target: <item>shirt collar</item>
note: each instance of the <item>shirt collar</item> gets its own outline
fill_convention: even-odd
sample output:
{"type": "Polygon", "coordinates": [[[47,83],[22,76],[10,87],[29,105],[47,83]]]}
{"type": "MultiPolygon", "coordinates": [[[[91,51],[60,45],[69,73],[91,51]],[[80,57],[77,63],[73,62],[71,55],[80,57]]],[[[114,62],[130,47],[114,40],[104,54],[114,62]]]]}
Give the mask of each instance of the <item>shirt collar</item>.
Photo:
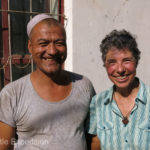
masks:
{"type": "MultiPolygon", "coordinates": [[[[147,102],[147,100],[145,96],[146,89],[146,85],[138,78],[136,77],[139,81],[140,85],[139,90],[137,96],[135,100],[136,102],[139,101],[144,104],[148,103],[147,102]]],[[[109,91],[107,96],[104,102],[104,105],[106,105],[112,102],[113,98],[112,98],[114,90],[114,84],[112,87],[107,90],[109,91]]]]}
{"type": "Polygon", "coordinates": [[[144,104],[148,103],[147,102],[146,93],[146,85],[139,79],[138,78],[140,85],[139,90],[135,101],[137,101],[135,102],[139,101],[144,104]]]}
{"type": "Polygon", "coordinates": [[[106,105],[110,103],[113,99],[112,96],[113,96],[114,88],[114,84],[112,87],[107,90],[109,91],[106,98],[104,102],[104,105],[106,105]]]}

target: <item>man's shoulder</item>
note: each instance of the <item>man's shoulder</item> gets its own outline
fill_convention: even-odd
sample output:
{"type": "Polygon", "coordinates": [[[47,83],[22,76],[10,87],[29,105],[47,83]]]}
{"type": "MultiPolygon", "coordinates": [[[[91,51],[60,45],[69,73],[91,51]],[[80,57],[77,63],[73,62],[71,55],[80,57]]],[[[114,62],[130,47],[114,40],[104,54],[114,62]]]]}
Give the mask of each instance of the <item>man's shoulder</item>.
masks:
{"type": "Polygon", "coordinates": [[[86,93],[90,94],[90,97],[95,95],[95,90],[93,85],[89,78],[84,75],[78,74],[79,73],[70,72],[72,80],[72,82],[74,86],[75,88],[76,86],[76,89],[80,90],[81,92],[81,90],[85,92],[86,93]]]}
{"type": "Polygon", "coordinates": [[[79,79],[79,80],[83,79],[84,76],[80,74],[74,72],[68,71],[66,71],[70,74],[71,78],[75,79],[79,79]]]}
{"type": "Polygon", "coordinates": [[[24,84],[22,83],[26,84],[28,79],[30,78],[30,74],[26,75],[12,82],[11,82],[7,85],[5,86],[13,86],[21,84],[24,84]]]}
{"type": "Polygon", "coordinates": [[[89,78],[87,76],[74,72],[68,72],[71,76],[72,81],[82,81],[80,80],[84,81],[91,82],[89,78]]]}
{"type": "Polygon", "coordinates": [[[28,84],[27,82],[30,77],[29,73],[28,75],[26,75],[12,82],[11,82],[5,86],[4,87],[2,90],[3,91],[11,91],[9,92],[13,91],[11,92],[15,91],[18,91],[22,85],[23,86],[24,86],[28,84]]]}

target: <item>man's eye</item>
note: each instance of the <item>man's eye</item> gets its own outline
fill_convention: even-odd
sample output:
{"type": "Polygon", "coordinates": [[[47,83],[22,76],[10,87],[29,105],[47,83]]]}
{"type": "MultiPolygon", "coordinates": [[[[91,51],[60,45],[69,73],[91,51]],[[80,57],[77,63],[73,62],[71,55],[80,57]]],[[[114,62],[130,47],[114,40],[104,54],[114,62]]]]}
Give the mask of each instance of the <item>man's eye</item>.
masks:
{"type": "Polygon", "coordinates": [[[65,46],[65,42],[56,42],[56,45],[59,46],[65,46]]]}
{"type": "Polygon", "coordinates": [[[43,47],[47,46],[47,43],[39,43],[40,46],[43,47]]]}

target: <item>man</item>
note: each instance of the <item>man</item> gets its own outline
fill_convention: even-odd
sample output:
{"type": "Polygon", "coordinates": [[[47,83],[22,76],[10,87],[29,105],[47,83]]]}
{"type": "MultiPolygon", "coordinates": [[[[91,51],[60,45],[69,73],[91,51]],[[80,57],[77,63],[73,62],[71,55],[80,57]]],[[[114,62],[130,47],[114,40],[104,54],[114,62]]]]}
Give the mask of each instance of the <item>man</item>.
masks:
{"type": "Polygon", "coordinates": [[[36,70],[32,73],[20,79],[9,84],[1,91],[0,96],[0,139],[7,142],[0,144],[0,150],[6,150],[13,146],[12,140],[14,137],[15,133],[19,136],[16,145],[16,150],[71,150],[86,150],[86,144],[84,130],[84,122],[87,115],[90,99],[95,93],[94,89],[91,83],[86,77],[70,72],[63,70],[63,65],[67,55],[66,34],[64,27],[56,20],[45,14],[40,14],[31,19],[27,26],[27,32],[29,37],[28,46],[29,51],[32,55],[34,61],[36,65],[36,70]]]}

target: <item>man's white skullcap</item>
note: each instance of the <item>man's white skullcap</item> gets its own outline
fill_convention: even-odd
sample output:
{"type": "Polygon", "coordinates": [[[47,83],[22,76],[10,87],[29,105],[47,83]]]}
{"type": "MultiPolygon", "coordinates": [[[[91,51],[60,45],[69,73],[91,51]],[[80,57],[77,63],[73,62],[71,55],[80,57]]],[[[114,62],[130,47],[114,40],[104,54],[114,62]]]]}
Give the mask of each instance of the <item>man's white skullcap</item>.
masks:
{"type": "Polygon", "coordinates": [[[35,16],[28,22],[27,26],[27,30],[28,38],[34,26],[41,21],[48,18],[52,18],[53,17],[47,14],[39,14],[35,16]]]}

